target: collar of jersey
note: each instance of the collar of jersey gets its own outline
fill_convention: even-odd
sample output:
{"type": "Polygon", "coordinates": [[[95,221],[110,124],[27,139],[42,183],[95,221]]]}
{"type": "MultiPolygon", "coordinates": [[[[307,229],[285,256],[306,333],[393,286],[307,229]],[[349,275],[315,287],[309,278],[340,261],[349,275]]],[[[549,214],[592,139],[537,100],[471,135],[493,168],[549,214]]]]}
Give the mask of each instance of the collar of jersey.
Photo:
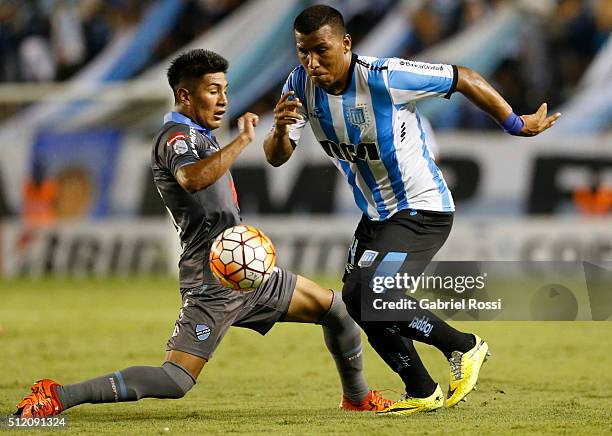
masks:
{"type": "Polygon", "coordinates": [[[212,134],[211,130],[201,126],[196,123],[188,117],[180,113],[172,111],[165,114],[164,117],[164,123],[170,122],[174,122],[187,125],[199,131],[207,137],[212,140],[212,134]]]}

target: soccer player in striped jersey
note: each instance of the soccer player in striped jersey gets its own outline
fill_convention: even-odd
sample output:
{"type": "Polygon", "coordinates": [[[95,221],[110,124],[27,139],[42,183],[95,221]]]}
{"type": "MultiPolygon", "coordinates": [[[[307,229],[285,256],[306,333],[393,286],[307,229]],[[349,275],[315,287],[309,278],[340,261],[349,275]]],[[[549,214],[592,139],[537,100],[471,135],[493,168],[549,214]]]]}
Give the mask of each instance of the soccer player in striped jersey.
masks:
{"type": "Polygon", "coordinates": [[[468,68],[444,64],[433,64],[394,58],[378,58],[353,54],[351,48],[351,37],[347,34],[341,14],[329,6],[317,5],[305,9],[295,18],[294,31],[300,65],[290,73],[275,109],[275,124],[264,143],[266,158],[273,166],[280,166],[290,158],[304,128],[309,123],[323,150],[347,180],[363,216],[355,232],[344,277],[343,298],[350,313],[366,333],[372,346],[405,383],[406,393],[403,399],[381,413],[397,415],[433,410],[443,406],[444,396],[439,386],[431,378],[415,350],[412,339],[435,346],[444,353],[450,364],[450,380],[446,404],[449,408],[464,398],[475,386],[481,366],[488,353],[488,344],[476,335],[458,331],[427,310],[415,309],[412,321],[373,322],[362,319],[360,296],[376,272],[374,260],[401,265],[400,270],[417,276],[444,243],[451,229],[455,209],[452,196],[442,174],[432,158],[416,103],[426,97],[449,97],[457,90],[490,115],[511,135],[534,136],[552,126],[560,114],[548,116],[546,104],[542,104],[535,114],[517,116],[507,102],[479,74],[468,68]]]}

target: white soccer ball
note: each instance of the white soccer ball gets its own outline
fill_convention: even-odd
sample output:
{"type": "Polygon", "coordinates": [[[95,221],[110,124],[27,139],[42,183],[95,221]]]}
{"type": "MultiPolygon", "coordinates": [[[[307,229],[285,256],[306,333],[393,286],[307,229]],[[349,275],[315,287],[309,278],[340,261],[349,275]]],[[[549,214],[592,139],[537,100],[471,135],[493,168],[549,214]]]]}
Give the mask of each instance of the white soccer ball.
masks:
{"type": "Polygon", "coordinates": [[[247,291],[257,288],[265,283],[271,274],[276,262],[276,254],[272,242],[260,229],[247,225],[238,225],[227,229],[216,238],[211,247],[209,259],[212,272],[225,287],[241,291],[247,291]]]}

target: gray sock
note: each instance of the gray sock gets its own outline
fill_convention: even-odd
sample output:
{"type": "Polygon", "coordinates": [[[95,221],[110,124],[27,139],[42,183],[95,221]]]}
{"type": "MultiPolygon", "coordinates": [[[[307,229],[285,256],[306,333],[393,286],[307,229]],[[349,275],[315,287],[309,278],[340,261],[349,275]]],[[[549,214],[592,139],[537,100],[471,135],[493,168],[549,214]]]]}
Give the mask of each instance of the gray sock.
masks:
{"type": "Polygon", "coordinates": [[[195,379],[183,368],[177,364],[167,361],[161,367],[135,366],[110,374],[79,383],[58,387],[57,391],[61,403],[64,410],[83,403],[101,403],[135,401],[144,398],[181,398],[195,385],[195,379]]]}
{"type": "Polygon", "coordinates": [[[332,305],[320,322],[323,328],[325,342],[328,349],[334,358],[341,381],[344,395],[352,402],[360,402],[365,398],[369,391],[363,372],[363,362],[360,330],[358,326],[348,313],[340,293],[334,291],[332,305]]]}

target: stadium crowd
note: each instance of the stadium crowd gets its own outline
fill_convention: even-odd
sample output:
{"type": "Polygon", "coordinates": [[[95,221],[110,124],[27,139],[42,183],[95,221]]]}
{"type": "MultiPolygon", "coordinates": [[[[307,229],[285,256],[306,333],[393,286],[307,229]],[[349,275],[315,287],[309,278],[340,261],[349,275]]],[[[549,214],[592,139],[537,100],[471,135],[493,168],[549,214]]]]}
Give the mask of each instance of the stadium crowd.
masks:
{"type": "MultiPolygon", "coordinates": [[[[2,0],[0,4],[0,55],[2,59],[0,66],[0,82],[49,82],[66,80],[101,52],[113,38],[130,29],[138,22],[146,10],[155,1],[121,0],[81,0],[2,0]]],[[[183,0],[184,5],[174,27],[161,41],[149,60],[150,65],[171,54],[216,23],[241,4],[244,0],[183,0]]]]}
{"type": "MultiPolygon", "coordinates": [[[[604,0],[547,0],[516,2],[512,0],[428,0],[409,4],[404,49],[398,55],[407,58],[418,57],[419,53],[489,17],[495,9],[508,3],[521,4],[524,10],[519,31],[518,43],[512,45],[505,58],[488,78],[513,105],[518,112],[526,113],[534,110],[533,101],[547,101],[550,107],[557,107],[569,97],[596,53],[604,44],[612,28],[612,2],[604,0]]],[[[5,0],[0,3],[0,55],[4,61],[0,64],[0,82],[50,82],[66,80],[99,54],[113,38],[133,27],[153,1],[121,0],[25,0],[5,0]]],[[[186,44],[218,22],[247,0],[183,0],[184,4],[174,26],[159,41],[141,71],[175,53],[186,44]]],[[[352,11],[348,25],[355,44],[360,41],[398,0],[365,0],[361,2],[337,1],[342,10],[352,11]]],[[[456,127],[472,129],[497,128],[482,112],[467,104],[462,104],[459,119],[450,125],[433,123],[435,127],[456,127]]],[[[271,83],[270,90],[249,109],[264,114],[274,106],[280,84],[271,83]]]]}
{"type": "MultiPolygon", "coordinates": [[[[493,73],[490,79],[497,89],[511,101],[518,112],[527,113],[534,110],[533,102],[546,101],[550,107],[556,107],[570,96],[595,55],[607,39],[612,29],[612,2],[604,0],[560,0],[523,2],[524,13],[521,24],[519,41],[493,73]]],[[[490,15],[493,9],[509,2],[502,0],[467,0],[459,1],[434,0],[425,2],[407,18],[413,30],[408,39],[401,57],[410,58],[490,15]]],[[[498,128],[483,113],[466,103],[462,108],[461,128],[498,128]]]]}

